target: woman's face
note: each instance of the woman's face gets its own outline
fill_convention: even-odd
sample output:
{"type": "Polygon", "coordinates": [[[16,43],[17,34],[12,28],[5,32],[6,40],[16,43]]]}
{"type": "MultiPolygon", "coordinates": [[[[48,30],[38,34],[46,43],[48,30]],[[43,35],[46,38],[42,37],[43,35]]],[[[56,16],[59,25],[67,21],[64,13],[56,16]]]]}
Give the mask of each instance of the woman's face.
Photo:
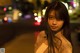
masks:
{"type": "Polygon", "coordinates": [[[48,23],[52,31],[57,31],[61,29],[63,25],[64,21],[59,19],[56,19],[55,11],[54,10],[50,12],[48,16],[48,23]]]}

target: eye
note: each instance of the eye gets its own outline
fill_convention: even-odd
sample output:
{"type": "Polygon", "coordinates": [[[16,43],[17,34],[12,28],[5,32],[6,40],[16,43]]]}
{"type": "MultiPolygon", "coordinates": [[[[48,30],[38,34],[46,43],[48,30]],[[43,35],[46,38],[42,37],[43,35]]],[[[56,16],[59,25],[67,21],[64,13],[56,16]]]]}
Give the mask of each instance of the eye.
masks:
{"type": "Polygon", "coordinates": [[[52,17],[48,17],[50,19],[54,19],[52,17]]]}
{"type": "Polygon", "coordinates": [[[58,18],[55,19],[58,21],[64,21],[62,19],[58,18]]]}
{"type": "Polygon", "coordinates": [[[49,20],[56,18],[53,16],[49,16],[48,19],[51,19],[49,20]]]}

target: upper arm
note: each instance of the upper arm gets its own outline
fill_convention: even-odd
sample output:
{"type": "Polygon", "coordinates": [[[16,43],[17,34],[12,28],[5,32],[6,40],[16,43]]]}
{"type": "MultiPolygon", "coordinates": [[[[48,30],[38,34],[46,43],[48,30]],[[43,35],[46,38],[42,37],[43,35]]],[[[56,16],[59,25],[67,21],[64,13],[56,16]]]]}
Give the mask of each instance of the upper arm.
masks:
{"type": "Polygon", "coordinates": [[[39,33],[38,35],[35,43],[35,51],[36,51],[41,41],[41,37],[39,33]]]}
{"type": "Polygon", "coordinates": [[[35,52],[37,50],[40,45],[41,45],[44,40],[43,39],[43,35],[44,35],[43,31],[39,33],[36,40],[35,45],[35,52]]]}

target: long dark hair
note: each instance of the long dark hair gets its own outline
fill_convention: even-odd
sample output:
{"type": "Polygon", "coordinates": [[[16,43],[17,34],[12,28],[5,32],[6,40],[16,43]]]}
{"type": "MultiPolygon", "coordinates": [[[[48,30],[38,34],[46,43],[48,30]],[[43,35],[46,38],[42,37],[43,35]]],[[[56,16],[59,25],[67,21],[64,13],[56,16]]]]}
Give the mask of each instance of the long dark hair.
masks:
{"type": "MultiPolygon", "coordinates": [[[[48,46],[48,53],[55,53],[54,46],[55,48],[55,43],[53,39],[54,39],[55,36],[53,35],[55,34],[50,28],[48,24],[48,16],[50,12],[50,11],[54,10],[58,12],[57,14],[56,12],[56,19],[59,19],[64,21],[64,23],[62,27],[63,31],[63,34],[66,39],[70,42],[73,43],[71,42],[71,38],[70,34],[71,36],[70,27],[70,21],[68,11],[66,7],[62,2],[58,1],[53,1],[55,2],[49,3],[51,4],[47,7],[45,15],[45,23],[44,21],[45,25],[45,32],[47,36],[48,44],[49,48],[48,46]]],[[[58,39],[59,39],[59,38],[58,37],[58,39]]]]}

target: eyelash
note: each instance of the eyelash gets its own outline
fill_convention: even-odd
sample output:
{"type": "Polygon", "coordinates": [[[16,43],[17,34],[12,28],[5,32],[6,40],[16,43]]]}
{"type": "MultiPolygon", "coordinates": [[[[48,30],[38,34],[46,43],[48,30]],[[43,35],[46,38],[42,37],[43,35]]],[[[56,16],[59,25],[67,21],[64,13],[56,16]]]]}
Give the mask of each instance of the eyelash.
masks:
{"type": "Polygon", "coordinates": [[[50,19],[54,19],[54,17],[47,17],[50,19]]]}

